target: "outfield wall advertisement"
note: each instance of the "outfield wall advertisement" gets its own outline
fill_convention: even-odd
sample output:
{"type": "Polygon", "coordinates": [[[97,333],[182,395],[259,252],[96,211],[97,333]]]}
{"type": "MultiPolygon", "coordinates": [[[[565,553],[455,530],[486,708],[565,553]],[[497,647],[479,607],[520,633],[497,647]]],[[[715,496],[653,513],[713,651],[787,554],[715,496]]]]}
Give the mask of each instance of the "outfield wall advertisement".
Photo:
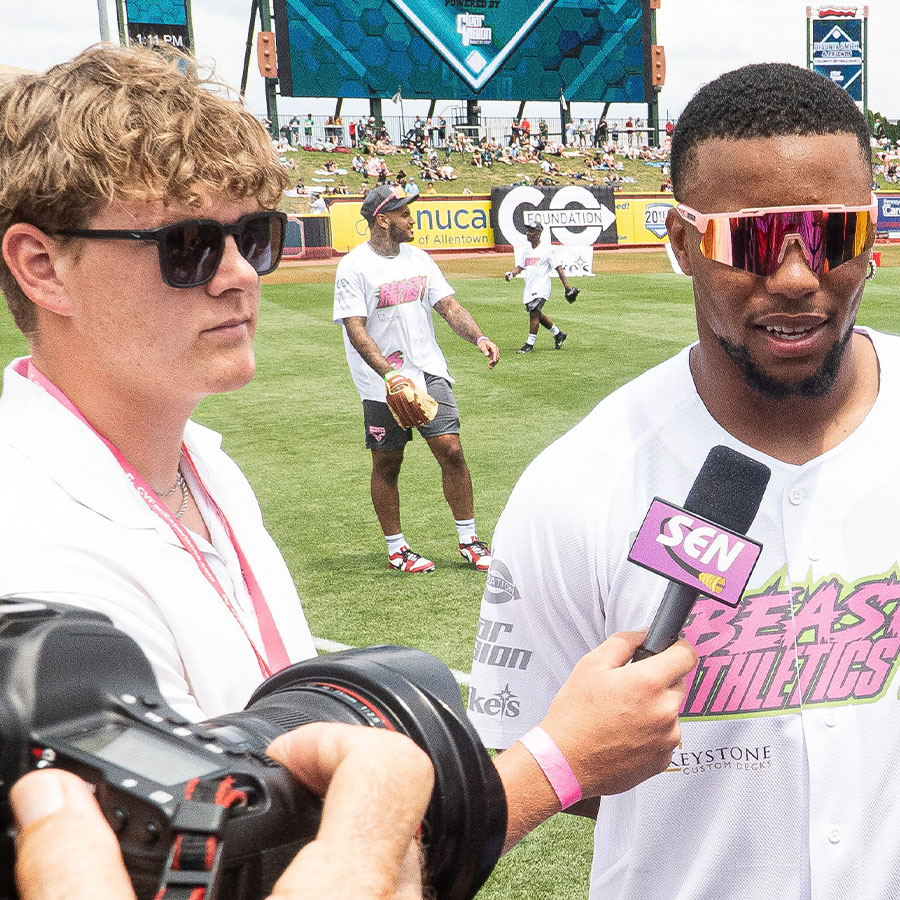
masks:
{"type": "Polygon", "coordinates": [[[612,188],[569,185],[558,187],[521,186],[494,188],[491,193],[490,220],[496,247],[511,246],[526,243],[525,226],[537,222],[550,231],[552,242],[572,246],[618,243],[614,194],[612,188]]]}
{"type": "Polygon", "coordinates": [[[900,195],[878,195],[878,212],[876,229],[879,236],[894,239],[900,238],[900,195]]]}
{"type": "Polygon", "coordinates": [[[618,239],[619,244],[648,244],[663,243],[667,241],[666,218],[669,210],[676,205],[671,193],[656,198],[616,196],[615,204],[618,239]]]}
{"type": "MultiPolygon", "coordinates": [[[[422,196],[410,206],[415,225],[413,245],[426,250],[472,250],[491,249],[512,250],[515,245],[525,242],[524,224],[539,220],[550,229],[553,242],[570,253],[564,255],[572,274],[585,267],[592,257],[589,248],[600,245],[643,246],[668,243],[665,222],[668,212],[677,204],[671,194],[615,194],[608,188],[586,188],[572,185],[539,189],[528,186],[495,189],[490,198],[484,195],[460,196],[422,196]]],[[[360,198],[333,198],[329,207],[333,248],[341,254],[369,239],[369,228],[360,214],[360,198]]],[[[878,237],[900,239],[900,193],[878,194],[878,237]]]]}
{"type": "MultiPolygon", "coordinates": [[[[409,206],[415,225],[413,245],[426,250],[445,250],[488,249],[494,246],[494,234],[490,224],[490,199],[485,196],[430,197],[424,196],[409,206]]],[[[369,239],[368,225],[360,214],[361,200],[337,200],[330,205],[333,246],[338,252],[345,252],[369,239]]]]}
{"type": "Polygon", "coordinates": [[[489,100],[560,100],[562,95],[569,101],[649,102],[654,96],[650,74],[652,0],[274,0],[279,87],[283,96],[385,98],[402,91],[403,98],[477,98],[489,100]]]}

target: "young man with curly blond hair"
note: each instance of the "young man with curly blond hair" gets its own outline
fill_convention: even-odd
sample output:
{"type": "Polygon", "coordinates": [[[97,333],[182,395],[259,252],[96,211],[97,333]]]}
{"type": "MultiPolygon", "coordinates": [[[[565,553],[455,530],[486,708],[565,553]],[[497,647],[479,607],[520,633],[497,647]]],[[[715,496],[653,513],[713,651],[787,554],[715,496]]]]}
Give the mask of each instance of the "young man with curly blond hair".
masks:
{"type": "Polygon", "coordinates": [[[267,134],[251,114],[203,80],[191,60],[97,46],[45,73],[17,79],[0,90],[0,283],[15,321],[30,343],[31,354],[6,366],[0,410],[0,595],[60,601],[101,611],[136,639],[151,661],[164,694],[174,707],[193,720],[239,709],[270,670],[316,654],[292,578],[265,528],[251,487],[220,447],[220,436],[189,420],[198,402],[209,394],[235,390],[248,382],[254,373],[253,339],[260,302],[260,275],[276,267],[284,244],[285,216],[274,210],[286,181],[267,134]]]}
{"type": "MultiPolygon", "coordinates": [[[[0,596],[60,601],[105,612],[138,642],[153,665],[164,698],[185,716],[196,719],[239,709],[268,671],[315,653],[295,589],[280,554],[264,528],[253,491],[212,433],[189,420],[196,405],[205,395],[237,389],[251,379],[261,276],[278,264],[285,218],[272,211],[287,181],[264,130],[242,107],[207,90],[190,60],[98,47],[44,74],[16,80],[0,91],[0,286],[32,352],[6,367],[0,410],[0,596]]],[[[679,738],[677,711],[695,655],[683,642],[651,660],[625,667],[642,635],[616,635],[583,660],[543,721],[545,740],[558,740],[570,768],[565,795],[591,797],[624,789],[664,768],[679,738]]],[[[560,794],[521,742],[495,760],[509,804],[507,847],[560,808],[560,794]]]]}

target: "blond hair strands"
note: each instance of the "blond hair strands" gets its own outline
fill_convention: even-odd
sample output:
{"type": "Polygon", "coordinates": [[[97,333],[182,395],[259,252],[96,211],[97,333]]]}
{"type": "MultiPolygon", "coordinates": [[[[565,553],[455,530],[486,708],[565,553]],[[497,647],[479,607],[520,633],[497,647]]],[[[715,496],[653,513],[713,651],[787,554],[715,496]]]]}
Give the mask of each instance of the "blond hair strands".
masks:
{"type": "MultiPolygon", "coordinates": [[[[196,61],[184,55],[165,55],[151,50],[97,45],[42,74],[21,76],[0,88],[0,241],[12,223],[27,222],[46,232],[84,226],[102,207],[115,202],[178,203],[198,205],[206,193],[228,200],[255,198],[262,208],[276,208],[288,180],[264,128],[231,94],[226,86],[198,68],[196,61]]],[[[17,326],[29,337],[35,334],[35,308],[0,257],[0,285],[17,326]]]]}

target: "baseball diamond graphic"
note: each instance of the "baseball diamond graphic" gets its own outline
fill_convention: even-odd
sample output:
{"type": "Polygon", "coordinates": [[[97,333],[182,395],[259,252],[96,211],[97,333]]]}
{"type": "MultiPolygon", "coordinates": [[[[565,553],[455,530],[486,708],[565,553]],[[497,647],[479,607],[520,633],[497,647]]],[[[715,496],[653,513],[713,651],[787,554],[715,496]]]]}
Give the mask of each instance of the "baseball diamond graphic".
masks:
{"type": "Polygon", "coordinates": [[[518,4],[516,9],[509,2],[472,13],[458,13],[455,6],[443,7],[429,3],[411,3],[404,0],[390,0],[475,91],[489,80],[546,11],[553,6],[556,0],[543,0],[529,9],[530,4],[518,4]]]}

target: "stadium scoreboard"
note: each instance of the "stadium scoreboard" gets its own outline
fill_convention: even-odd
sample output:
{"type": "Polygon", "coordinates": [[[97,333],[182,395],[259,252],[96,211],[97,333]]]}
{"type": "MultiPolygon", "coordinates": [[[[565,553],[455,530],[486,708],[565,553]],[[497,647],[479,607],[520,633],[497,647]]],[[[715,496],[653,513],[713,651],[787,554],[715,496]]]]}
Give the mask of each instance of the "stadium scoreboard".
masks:
{"type": "Polygon", "coordinates": [[[652,20],[658,0],[336,0],[274,0],[278,77],[282,96],[308,97],[386,98],[400,90],[405,98],[456,98],[460,99],[649,102],[655,93],[651,82],[652,20]]]}

